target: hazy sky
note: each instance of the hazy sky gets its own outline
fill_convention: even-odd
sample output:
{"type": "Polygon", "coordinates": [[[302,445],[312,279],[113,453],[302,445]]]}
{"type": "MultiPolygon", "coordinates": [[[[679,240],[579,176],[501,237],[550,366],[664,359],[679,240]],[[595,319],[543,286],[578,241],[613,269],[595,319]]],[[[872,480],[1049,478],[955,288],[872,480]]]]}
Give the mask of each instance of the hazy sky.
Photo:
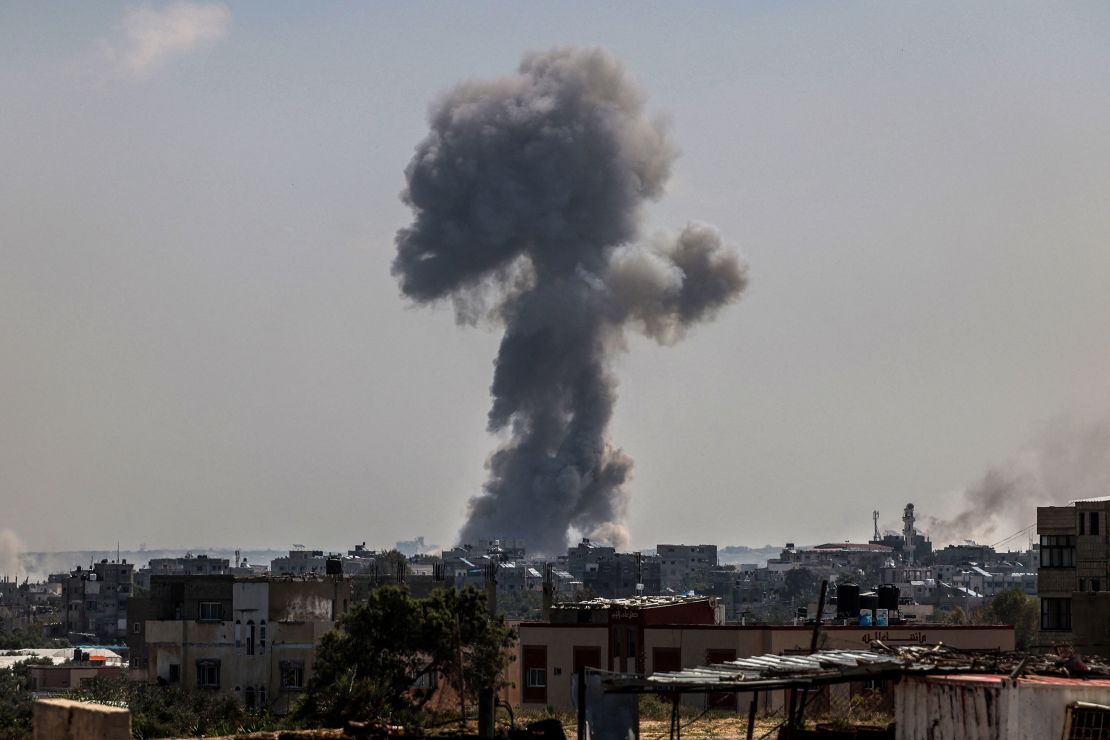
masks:
{"type": "MultiPolygon", "coordinates": [[[[407,306],[389,272],[394,233],[411,219],[398,196],[430,102],[456,80],[508,75],[528,49],[601,44],[614,52],[648,92],[650,109],[667,117],[681,151],[666,197],[647,212],[647,229],[680,229],[690,218],[712,222],[745,252],[752,281],[741,302],[673,348],[634,338],[614,369],[621,381],[612,439],[636,460],[628,525],[636,547],[671,541],[757,544],[868,537],[875,507],[892,523],[908,500],[926,514],[954,514],[962,490],[1020,449],[1045,421],[1069,412],[1105,413],[1110,407],[1110,12],[1106,4],[557,3],[146,4],[0,4],[0,522],[32,549],[222,545],[343,547],[359,541],[378,546],[417,534],[450,545],[497,441],[484,431],[498,330],[456,326],[452,309],[407,306]]],[[[1013,514],[1015,529],[1035,516],[1024,509],[1013,514]]]]}

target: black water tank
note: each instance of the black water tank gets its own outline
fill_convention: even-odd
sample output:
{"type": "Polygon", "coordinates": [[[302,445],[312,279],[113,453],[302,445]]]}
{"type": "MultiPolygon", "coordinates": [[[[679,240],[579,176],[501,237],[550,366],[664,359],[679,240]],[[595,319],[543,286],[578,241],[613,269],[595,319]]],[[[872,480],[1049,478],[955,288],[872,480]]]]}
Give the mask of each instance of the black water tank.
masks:
{"type": "Polygon", "coordinates": [[[891,584],[885,584],[878,587],[878,608],[889,610],[892,615],[898,608],[899,591],[898,587],[891,584]]]}
{"type": "Polygon", "coordinates": [[[343,575],[342,561],[338,558],[329,557],[325,563],[325,575],[343,575]]]}
{"type": "Polygon", "coordinates": [[[860,590],[858,585],[849,583],[842,583],[837,585],[836,595],[837,601],[837,619],[853,619],[858,618],[860,606],[860,590]]]}
{"type": "Polygon", "coordinates": [[[860,609],[867,609],[871,610],[872,620],[875,616],[875,611],[878,607],[879,600],[877,595],[873,594],[868,594],[859,596],[859,605],[860,609]]]}

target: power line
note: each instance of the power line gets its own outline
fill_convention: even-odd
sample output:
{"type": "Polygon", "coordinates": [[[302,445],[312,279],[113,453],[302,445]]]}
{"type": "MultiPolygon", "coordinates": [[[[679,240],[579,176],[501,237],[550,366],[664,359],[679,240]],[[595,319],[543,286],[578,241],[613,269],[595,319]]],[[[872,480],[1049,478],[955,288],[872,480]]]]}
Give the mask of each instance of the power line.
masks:
{"type": "Polygon", "coordinates": [[[1036,526],[1036,521],[1008,537],[1001,540],[991,545],[992,548],[1009,541],[1026,532],[1036,526]]]}

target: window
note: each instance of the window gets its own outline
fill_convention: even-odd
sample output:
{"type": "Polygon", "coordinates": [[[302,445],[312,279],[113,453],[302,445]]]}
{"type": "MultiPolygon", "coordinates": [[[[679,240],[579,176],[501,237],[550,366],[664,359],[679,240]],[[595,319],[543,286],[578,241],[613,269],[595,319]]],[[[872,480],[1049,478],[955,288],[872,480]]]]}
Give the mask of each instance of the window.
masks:
{"type": "Polygon", "coordinates": [[[267,634],[267,629],[266,620],[262,619],[260,625],[259,653],[265,653],[267,634]]]}
{"type": "Polygon", "coordinates": [[[219,688],[220,682],[220,662],[217,660],[200,660],[196,661],[197,688],[219,688]]]}
{"type": "Polygon", "coordinates": [[[246,707],[251,710],[255,709],[255,690],[253,686],[248,686],[245,691],[244,700],[246,707]]]}
{"type": "Polygon", "coordinates": [[[546,704],[548,699],[546,686],[547,664],[547,647],[543,645],[521,645],[521,673],[522,685],[521,698],[523,703],[546,704]]]}
{"type": "Polygon", "coordinates": [[[1110,709],[1097,704],[1074,702],[1068,706],[1065,721],[1063,736],[1065,740],[1090,740],[1096,738],[1103,738],[1110,734],[1110,709]]]}
{"type": "Polygon", "coordinates": [[[1081,511],[1078,514],[1078,535],[1085,535],[1085,513],[1081,511]]]}
{"type": "Polygon", "coordinates": [[[526,686],[529,688],[546,688],[546,671],[542,668],[530,668],[527,673],[526,686]]]}
{"type": "Polygon", "coordinates": [[[1072,535],[1041,535],[1041,568],[1070,568],[1075,566],[1075,551],[1076,537],[1072,535]]]}
{"type": "Polygon", "coordinates": [[[1089,513],[1089,535],[1096,536],[1100,534],[1099,518],[1099,514],[1096,510],[1089,513]]]}
{"type": "Polygon", "coordinates": [[[266,688],[264,685],[260,685],[258,689],[258,698],[259,710],[264,712],[267,708],[266,693],[266,688]]]}
{"type": "Polygon", "coordinates": [[[1071,629],[1071,598],[1041,598],[1041,629],[1046,631],[1057,630],[1066,631],[1071,629]]]}
{"type": "Polygon", "coordinates": [[[141,622],[133,622],[132,627],[132,634],[137,635],[141,633],[141,622]]]}
{"type": "Polygon", "coordinates": [[[169,671],[168,680],[171,683],[177,683],[180,679],[180,664],[170,664],[168,667],[169,671]]]}
{"type": "Polygon", "coordinates": [[[220,602],[200,602],[199,607],[199,621],[221,621],[223,616],[223,604],[220,602]]]}
{"type": "Polygon", "coordinates": [[[304,666],[303,662],[295,661],[283,661],[280,663],[281,683],[283,689],[287,689],[298,690],[304,688],[304,666]]]}
{"type": "Polygon", "coordinates": [[[234,628],[234,632],[235,646],[237,650],[241,647],[241,621],[236,618],[234,628]]]}
{"type": "Polygon", "coordinates": [[[1096,578],[1092,578],[1090,581],[1090,590],[1096,592],[1101,590],[1100,585],[1101,587],[1100,579],[1096,578]]]}
{"type": "Polygon", "coordinates": [[[255,625],[253,620],[248,620],[246,627],[246,637],[247,655],[255,655],[255,625]]]}

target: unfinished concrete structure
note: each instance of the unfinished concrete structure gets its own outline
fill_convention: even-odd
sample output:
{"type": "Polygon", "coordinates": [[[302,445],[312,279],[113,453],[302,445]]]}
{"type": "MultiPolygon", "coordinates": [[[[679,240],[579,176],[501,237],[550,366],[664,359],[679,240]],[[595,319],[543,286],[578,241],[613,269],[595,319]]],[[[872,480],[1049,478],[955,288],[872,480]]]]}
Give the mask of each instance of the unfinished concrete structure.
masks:
{"type": "Polygon", "coordinates": [[[152,683],[216,690],[233,696],[248,706],[284,714],[311,676],[318,641],[351,606],[351,582],[346,578],[292,579],[154,576],[144,625],[146,649],[146,679],[152,683]]]}
{"type": "Polygon", "coordinates": [[[72,642],[87,642],[89,636],[94,636],[99,643],[118,643],[127,633],[127,605],[133,591],[134,565],[124,560],[118,562],[103,559],[87,570],[78,565],[63,582],[63,602],[65,606],[65,629],[72,642]]]}
{"type": "Polygon", "coordinates": [[[1037,530],[1040,537],[1040,566],[1038,570],[1038,594],[1040,598],[1041,618],[1038,640],[1042,647],[1066,645],[1084,654],[1110,654],[1110,589],[1110,545],[1106,531],[1110,508],[1110,497],[1074,501],[1068,506],[1037,507],[1037,530]]]}

